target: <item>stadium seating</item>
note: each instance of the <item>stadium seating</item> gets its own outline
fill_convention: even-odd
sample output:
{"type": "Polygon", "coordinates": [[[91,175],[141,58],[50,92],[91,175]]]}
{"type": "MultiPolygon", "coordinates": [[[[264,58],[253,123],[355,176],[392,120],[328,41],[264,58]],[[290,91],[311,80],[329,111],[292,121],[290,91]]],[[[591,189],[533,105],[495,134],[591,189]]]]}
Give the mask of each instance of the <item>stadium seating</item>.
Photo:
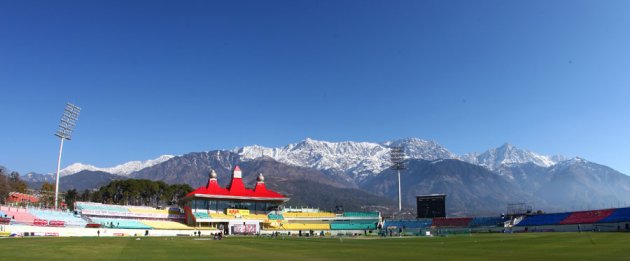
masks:
{"type": "Polygon", "coordinates": [[[473,218],[434,218],[432,222],[432,226],[437,227],[468,227],[472,219],[473,218]]]}
{"type": "Polygon", "coordinates": [[[79,226],[84,227],[87,223],[87,221],[79,217],[74,216],[74,214],[70,212],[41,209],[30,208],[29,211],[30,213],[40,219],[51,221],[64,221],[66,226],[79,226]]]}
{"type": "Polygon", "coordinates": [[[419,219],[415,220],[386,220],[383,227],[386,228],[390,228],[397,227],[395,228],[416,229],[423,229],[431,226],[432,224],[432,219],[419,219]]]}
{"type": "Polygon", "coordinates": [[[181,223],[172,221],[157,221],[145,220],[141,220],[140,222],[155,229],[177,229],[177,230],[194,229],[181,223]]]}
{"type": "Polygon", "coordinates": [[[104,227],[111,228],[115,228],[138,229],[152,229],[152,227],[142,223],[142,222],[136,220],[124,219],[117,219],[97,218],[92,218],[93,223],[101,224],[104,227]]]}
{"type": "Polygon", "coordinates": [[[335,230],[373,230],[377,228],[377,222],[376,220],[372,221],[368,220],[358,220],[356,221],[333,221],[330,225],[330,229],[335,230]]]}
{"type": "Polygon", "coordinates": [[[332,218],[336,217],[336,214],[328,212],[286,212],[283,214],[284,218],[332,218]]]}
{"type": "Polygon", "coordinates": [[[105,212],[116,212],[127,213],[129,212],[128,208],[121,206],[96,203],[86,202],[77,202],[75,206],[76,206],[77,210],[87,210],[105,212]]]}
{"type": "Polygon", "coordinates": [[[499,217],[476,217],[474,218],[473,218],[469,226],[472,227],[489,227],[501,225],[502,226],[504,221],[505,221],[503,218],[499,217]]]}
{"type": "Polygon", "coordinates": [[[377,212],[344,212],[343,215],[345,217],[379,217],[379,213],[377,212]]]}
{"type": "Polygon", "coordinates": [[[264,229],[269,229],[274,230],[279,228],[281,224],[281,222],[273,221],[268,221],[261,224],[263,230],[264,229]]]}
{"type": "Polygon", "coordinates": [[[214,219],[233,219],[236,218],[232,215],[229,215],[221,213],[210,213],[209,216],[214,219]]]}
{"type": "Polygon", "coordinates": [[[269,217],[267,215],[263,214],[250,214],[248,215],[243,215],[242,217],[243,219],[254,220],[265,220],[269,217]]]}
{"type": "Polygon", "coordinates": [[[598,221],[596,222],[601,223],[605,223],[626,222],[630,222],[630,208],[618,208],[620,209],[615,209],[614,212],[605,218],[598,221]]]}
{"type": "Polygon", "coordinates": [[[29,213],[27,209],[23,208],[21,208],[0,206],[0,210],[4,212],[7,216],[8,217],[12,218],[14,222],[16,222],[26,224],[32,224],[35,219],[37,219],[36,217],[29,213]]]}
{"type": "Polygon", "coordinates": [[[133,213],[144,214],[156,214],[167,215],[169,214],[169,210],[165,209],[161,209],[149,208],[141,207],[129,206],[127,207],[129,211],[129,212],[133,213]]]}
{"type": "Polygon", "coordinates": [[[281,223],[279,228],[281,229],[288,230],[329,230],[330,228],[330,224],[319,223],[315,224],[295,223],[281,223]]]}
{"type": "Polygon", "coordinates": [[[284,218],[282,214],[268,214],[268,219],[271,220],[284,220],[284,218]]]}
{"type": "Polygon", "coordinates": [[[607,217],[611,215],[614,211],[614,209],[606,209],[604,210],[598,210],[586,211],[572,212],[566,219],[562,220],[559,224],[579,224],[594,223],[607,217]]]}
{"type": "Polygon", "coordinates": [[[571,213],[555,213],[553,214],[544,214],[528,216],[521,221],[515,226],[531,226],[552,225],[557,225],[563,220],[567,218],[571,213]]]}
{"type": "Polygon", "coordinates": [[[208,213],[203,212],[197,212],[193,213],[196,218],[207,219],[211,217],[207,214],[208,213]]]}

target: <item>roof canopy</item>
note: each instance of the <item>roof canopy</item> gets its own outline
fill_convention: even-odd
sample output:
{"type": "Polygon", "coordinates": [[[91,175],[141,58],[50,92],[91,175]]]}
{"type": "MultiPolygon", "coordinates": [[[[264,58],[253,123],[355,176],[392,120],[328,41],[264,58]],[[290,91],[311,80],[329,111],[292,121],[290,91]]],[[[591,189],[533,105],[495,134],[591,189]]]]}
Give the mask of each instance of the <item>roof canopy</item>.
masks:
{"type": "Polygon", "coordinates": [[[208,184],[206,186],[200,187],[186,195],[186,197],[206,198],[223,199],[236,199],[243,200],[266,201],[281,201],[285,202],[290,199],[274,191],[267,189],[264,182],[264,177],[259,175],[258,180],[254,189],[249,189],[244,186],[240,169],[237,165],[233,170],[231,182],[226,189],[218,185],[216,172],[212,171],[209,176],[208,184]]]}

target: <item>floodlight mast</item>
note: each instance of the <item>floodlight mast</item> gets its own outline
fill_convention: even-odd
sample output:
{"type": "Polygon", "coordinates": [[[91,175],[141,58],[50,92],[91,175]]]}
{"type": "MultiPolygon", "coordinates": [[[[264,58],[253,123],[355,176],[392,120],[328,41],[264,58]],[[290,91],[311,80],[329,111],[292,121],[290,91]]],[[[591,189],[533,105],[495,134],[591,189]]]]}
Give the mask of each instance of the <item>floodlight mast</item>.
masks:
{"type": "Polygon", "coordinates": [[[404,162],[405,155],[404,154],[404,148],[399,146],[397,147],[391,147],[390,154],[390,159],[392,164],[391,169],[395,170],[397,171],[398,185],[398,208],[399,212],[402,211],[402,205],[401,186],[401,182],[400,171],[406,169],[404,162]]]}
{"type": "Polygon", "coordinates": [[[70,140],[80,112],[81,108],[78,107],[71,103],[67,103],[60,121],[59,127],[55,135],[60,138],[60,145],[58,157],[56,177],[55,190],[55,194],[54,203],[55,209],[59,209],[58,208],[59,180],[61,160],[64,140],[70,140]]]}

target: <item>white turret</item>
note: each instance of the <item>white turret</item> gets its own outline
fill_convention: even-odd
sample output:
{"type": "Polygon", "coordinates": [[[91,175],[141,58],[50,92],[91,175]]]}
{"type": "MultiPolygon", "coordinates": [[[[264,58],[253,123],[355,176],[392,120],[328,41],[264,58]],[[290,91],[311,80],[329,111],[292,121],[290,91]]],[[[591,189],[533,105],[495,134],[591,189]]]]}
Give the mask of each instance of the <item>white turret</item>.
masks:
{"type": "Polygon", "coordinates": [[[232,175],[233,180],[235,178],[240,178],[238,179],[242,178],[242,173],[239,167],[240,166],[236,166],[233,172],[233,177],[232,175]]]}

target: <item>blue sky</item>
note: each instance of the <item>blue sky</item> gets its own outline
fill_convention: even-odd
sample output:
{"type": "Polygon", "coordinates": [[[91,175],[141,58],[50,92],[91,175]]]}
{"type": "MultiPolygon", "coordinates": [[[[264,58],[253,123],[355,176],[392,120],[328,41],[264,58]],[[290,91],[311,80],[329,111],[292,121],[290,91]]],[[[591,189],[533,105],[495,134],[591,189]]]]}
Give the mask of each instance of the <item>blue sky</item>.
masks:
{"type": "Polygon", "coordinates": [[[53,136],[65,103],[70,101],[83,108],[73,139],[64,146],[63,167],[76,161],[106,167],[132,160],[145,160],[164,154],[179,154],[248,145],[279,146],[309,138],[333,141],[381,141],[409,137],[434,139],[457,154],[494,148],[505,142],[540,153],[583,157],[630,174],[630,125],[627,119],[630,109],[630,1],[293,1],[0,1],[0,145],[0,164],[19,172],[52,172],[56,166],[58,140],[53,136]]]}

